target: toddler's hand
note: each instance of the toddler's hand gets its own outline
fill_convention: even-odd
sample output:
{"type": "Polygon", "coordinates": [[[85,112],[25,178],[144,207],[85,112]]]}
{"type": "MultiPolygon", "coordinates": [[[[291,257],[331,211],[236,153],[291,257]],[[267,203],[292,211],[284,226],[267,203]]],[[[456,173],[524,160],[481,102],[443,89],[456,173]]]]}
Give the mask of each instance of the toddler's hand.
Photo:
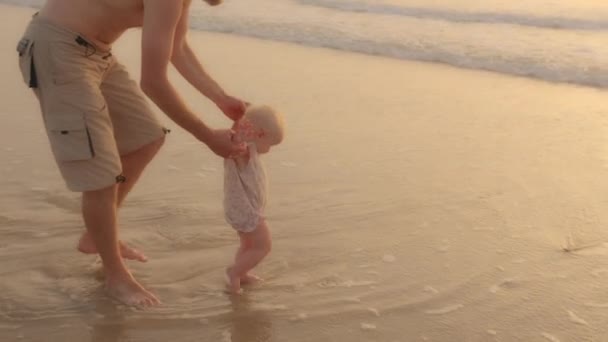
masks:
{"type": "Polygon", "coordinates": [[[218,130],[213,130],[211,135],[207,141],[208,147],[217,155],[223,158],[229,158],[234,157],[240,154],[245,153],[246,147],[244,144],[235,142],[233,139],[234,131],[226,129],[220,129],[218,130]]]}
{"type": "Polygon", "coordinates": [[[229,118],[234,121],[238,120],[244,115],[246,108],[248,104],[241,100],[231,96],[226,95],[216,102],[216,104],[221,111],[229,118]]]}

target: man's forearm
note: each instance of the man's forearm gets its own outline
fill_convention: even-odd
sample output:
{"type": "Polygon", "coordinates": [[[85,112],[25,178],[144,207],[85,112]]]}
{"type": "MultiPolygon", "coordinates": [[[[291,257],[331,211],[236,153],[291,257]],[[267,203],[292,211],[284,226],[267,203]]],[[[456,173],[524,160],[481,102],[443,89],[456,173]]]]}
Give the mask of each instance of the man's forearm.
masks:
{"type": "Polygon", "coordinates": [[[167,79],[158,79],[153,81],[142,79],[141,87],[145,94],[172,120],[178,125],[193,135],[201,141],[206,142],[210,134],[211,130],[193,113],[189,109],[179,96],[174,88],[167,79]]]}
{"type": "Polygon", "coordinates": [[[171,61],[180,74],[194,87],[213,102],[218,102],[222,97],[226,95],[223,90],[216,81],[212,79],[210,75],[208,75],[192,50],[186,42],[180,47],[175,49],[171,61]]]}

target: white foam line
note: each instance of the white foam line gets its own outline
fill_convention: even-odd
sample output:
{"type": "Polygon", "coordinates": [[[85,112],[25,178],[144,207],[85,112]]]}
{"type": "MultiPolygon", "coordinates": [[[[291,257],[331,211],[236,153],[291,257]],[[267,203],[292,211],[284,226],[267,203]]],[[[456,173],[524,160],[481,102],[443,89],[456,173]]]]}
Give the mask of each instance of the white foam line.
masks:
{"type": "Polygon", "coordinates": [[[426,314],[437,315],[445,314],[453,312],[460,309],[464,307],[464,305],[462,304],[454,304],[456,305],[452,305],[441,308],[436,309],[428,310],[425,311],[426,314]]]}

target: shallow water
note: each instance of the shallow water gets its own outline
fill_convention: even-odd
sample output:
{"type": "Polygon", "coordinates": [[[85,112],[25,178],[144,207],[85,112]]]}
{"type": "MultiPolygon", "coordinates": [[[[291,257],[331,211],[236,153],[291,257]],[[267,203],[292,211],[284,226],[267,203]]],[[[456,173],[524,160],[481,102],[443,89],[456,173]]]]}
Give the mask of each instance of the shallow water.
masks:
{"type": "MultiPolygon", "coordinates": [[[[233,255],[237,240],[221,215],[221,162],[175,127],[164,149],[120,212],[122,238],[147,252],[151,260],[146,264],[129,263],[137,277],[162,298],[164,305],[147,311],[127,309],[105,298],[97,259],[76,253],[74,246],[82,228],[77,197],[65,191],[50,158],[33,98],[25,96],[25,88],[6,88],[0,120],[9,133],[0,136],[0,236],[0,341],[345,341],[600,341],[606,336],[608,255],[605,206],[608,202],[605,137],[608,130],[606,95],[600,91],[398,61],[224,36],[204,34],[192,37],[198,51],[225,86],[254,101],[271,103],[285,112],[288,125],[288,140],[265,157],[270,183],[269,219],[274,240],[273,253],[257,270],[266,281],[234,299],[223,292],[222,271],[233,255]]],[[[176,83],[186,98],[205,114],[213,109],[180,81],[176,83]]],[[[123,43],[116,52],[134,70],[139,57],[123,43]]],[[[214,114],[208,116],[212,124],[226,124],[214,114]]],[[[4,31],[2,40],[12,39],[18,34],[4,31]]],[[[12,69],[7,76],[18,77],[12,69]]]]}

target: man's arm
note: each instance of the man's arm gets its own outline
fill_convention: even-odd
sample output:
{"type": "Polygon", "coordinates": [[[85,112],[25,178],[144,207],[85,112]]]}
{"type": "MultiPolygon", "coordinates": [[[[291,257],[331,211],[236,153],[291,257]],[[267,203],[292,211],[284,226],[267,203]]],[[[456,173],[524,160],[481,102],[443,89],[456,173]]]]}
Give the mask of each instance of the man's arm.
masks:
{"type": "Polygon", "coordinates": [[[165,113],[176,123],[202,141],[207,143],[212,132],[185,104],[168,79],[168,66],[173,52],[175,32],[180,19],[184,10],[184,1],[174,0],[144,0],[144,17],[142,35],[142,56],[141,87],[145,94],[165,113]]]}
{"type": "Polygon", "coordinates": [[[194,87],[205,96],[215,103],[227,116],[234,120],[240,118],[245,110],[245,106],[244,102],[233,97],[227,95],[217,82],[207,73],[186,40],[189,27],[188,20],[188,11],[190,0],[186,0],[186,5],[176,28],[172,55],[171,61],[180,74],[194,87]]]}
{"type": "MultiPolygon", "coordinates": [[[[177,25],[174,38],[174,48],[172,52],[171,61],[180,74],[191,84],[204,95],[214,102],[219,102],[225,94],[223,90],[216,81],[213,80],[206,72],[190,47],[187,43],[186,37],[188,30],[188,3],[187,4],[177,25]]],[[[185,0],[189,3],[191,0],[185,0]]]]}

